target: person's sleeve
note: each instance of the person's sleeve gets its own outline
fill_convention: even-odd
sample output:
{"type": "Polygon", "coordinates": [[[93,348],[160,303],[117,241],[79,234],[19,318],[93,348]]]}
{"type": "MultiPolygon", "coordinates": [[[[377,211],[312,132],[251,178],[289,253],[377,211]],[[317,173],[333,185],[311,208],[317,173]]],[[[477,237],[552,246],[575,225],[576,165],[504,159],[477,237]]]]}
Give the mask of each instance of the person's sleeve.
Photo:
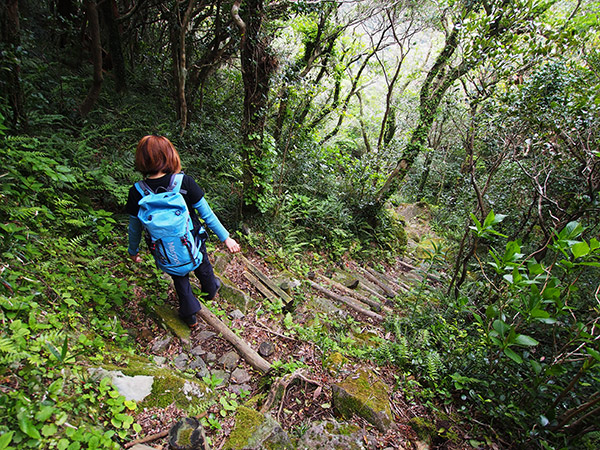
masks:
{"type": "Polygon", "coordinates": [[[229,237],[229,233],[224,227],[221,223],[208,204],[205,198],[203,196],[198,202],[193,205],[198,212],[200,216],[205,222],[208,227],[215,233],[221,242],[225,241],[229,237]]]}
{"type": "Polygon", "coordinates": [[[134,255],[138,254],[139,250],[139,245],[141,240],[142,232],[142,224],[138,217],[130,215],[129,219],[128,234],[128,239],[129,243],[128,248],[128,252],[130,255],[134,255]]]}

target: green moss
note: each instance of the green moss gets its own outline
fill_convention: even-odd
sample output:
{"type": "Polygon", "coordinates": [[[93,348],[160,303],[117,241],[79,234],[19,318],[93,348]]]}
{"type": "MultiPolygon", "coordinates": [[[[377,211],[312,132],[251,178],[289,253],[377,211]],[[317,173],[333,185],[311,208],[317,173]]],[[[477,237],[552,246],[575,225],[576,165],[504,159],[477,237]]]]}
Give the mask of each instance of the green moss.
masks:
{"type": "Polygon", "coordinates": [[[437,432],[435,424],[421,417],[415,417],[410,419],[409,423],[413,429],[417,434],[421,440],[429,442],[431,441],[433,437],[437,435],[437,432]]]}
{"type": "Polygon", "coordinates": [[[339,372],[348,361],[348,359],[343,356],[340,352],[335,352],[327,356],[327,357],[323,362],[323,366],[325,370],[327,370],[330,374],[335,375],[339,372]]]}
{"type": "Polygon", "coordinates": [[[265,419],[263,415],[256,411],[246,407],[241,406],[236,410],[235,426],[227,442],[223,448],[223,450],[232,449],[241,449],[247,446],[248,441],[253,434],[264,421],[265,419]]]}
{"type": "Polygon", "coordinates": [[[388,389],[386,385],[379,380],[370,372],[362,370],[349,377],[338,386],[334,386],[334,403],[335,407],[344,417],[349,418],[355,413],[376,426],[383,431],[391,424],[392,416],[391,408],[388,398],[388,389]]]}

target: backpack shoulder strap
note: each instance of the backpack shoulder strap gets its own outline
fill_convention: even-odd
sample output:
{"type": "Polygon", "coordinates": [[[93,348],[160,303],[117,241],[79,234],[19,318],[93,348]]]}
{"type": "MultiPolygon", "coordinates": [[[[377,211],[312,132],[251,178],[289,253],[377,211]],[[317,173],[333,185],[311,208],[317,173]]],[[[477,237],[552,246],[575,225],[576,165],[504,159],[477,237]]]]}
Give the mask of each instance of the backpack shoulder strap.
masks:
{"type": "Polygon", "coordinates": [[[182,194],[186,192],[181,190],[184,175],[182,171],[181,173],[173,174],[171,177],[170,183],[168,188],[167,191],[176,193],[181,191],[182,194]]]}
{"type": "Polygon", "coordinates": [[[136,188],[142,196],[143,197],[150,194],[151,193],[155,193],[143,179],[142,181],[136,182],[135,185],[136,188]]]}

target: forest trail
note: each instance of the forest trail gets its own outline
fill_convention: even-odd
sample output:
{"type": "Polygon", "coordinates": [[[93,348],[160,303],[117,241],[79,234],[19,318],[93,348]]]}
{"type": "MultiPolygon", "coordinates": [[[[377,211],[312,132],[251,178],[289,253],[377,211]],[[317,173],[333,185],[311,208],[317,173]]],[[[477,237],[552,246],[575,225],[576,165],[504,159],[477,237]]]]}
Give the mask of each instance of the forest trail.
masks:
{"type": "MultiPolygon", "coordinates": [[[[410,420],[423,414],[423,408],[402,398],[400,389],[394,389],[398,379],[392,366],[372,366],[367,358],[350,356],[375,347],[384,340],[395,339],[385,325],[390,317],[403,314],[402,308],[409,306],[412,292],[437,279],[422,263],[423,243],[435,238],[427,223],[428,213],[424,207],[403,204],[397,211],[405,217],[408,237],[407,255],[396,259],[395,263],[375,268],[352,261],[339,261],[335,266],[324,269],[314,266],[304,278],[292,273],[282,263],[271,263],[252,251],[232,258],[220,253],[214,256],[215,270],[224,282],[218,305],[220,311],[209,305],[217,314],[212,314],[205,304],[199,328],[190,333],[186,327],[174,325],[168,314],[174,315],[176,301],[172,292],[169,296],[169,306],[158,313],[164,322],[160,329],[144,333],[146,353],[161,362],[182,371],[192,372],[200,379],[222,380],[216,387],[217,391],[240,405],[251,397],[262,400],[261,414],[269,413],[288,435],[295,435],[325,422],[353,424],[365,446],[355,448],[410,448],[417,443],[422,449],[426,445],[408,424],[410,420]],[[336,392],[350,380],[359,378],[366,373],[371,384],[384,386],[383,405],[359,406],[357,411],[345,411],[336,392]],[[360,414],[360,408],[375,409],[375,414],[360,414]],[[331,335],[345,336],[337,346],[331,335]]],[[[160,432],[183,413],[173,406],[167,408],[142,411],[137,418],[147,436],[160,432]]],[[[206,412],[220,415],[222,430],[209,430],[214,448],[221,448],[236,432],[236,414],[222,413],[223,404],[218,402],[206,412]]],[[[305,442],[303,448],[312,448],[313,444],[305,442]]]]}

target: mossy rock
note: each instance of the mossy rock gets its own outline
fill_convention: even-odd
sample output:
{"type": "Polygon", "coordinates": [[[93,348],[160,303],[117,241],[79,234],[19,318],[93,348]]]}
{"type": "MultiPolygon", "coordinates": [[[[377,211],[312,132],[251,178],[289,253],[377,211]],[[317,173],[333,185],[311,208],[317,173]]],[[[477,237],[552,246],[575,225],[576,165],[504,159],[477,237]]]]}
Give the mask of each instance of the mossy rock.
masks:
{"type": "Polygon", "coordinates": [[[152,305],[151,309],[153,313],[161,322],[166,328],[179,338],[184,346],[189,346],[190,344],[191,331],[188,325],[180,319],[177,311],[167,305],[152,305]]]}
{"type": "Polygon", "coordinates": [[[324,369],[333,376],[337,375],[343,368],[348,361],[349,360],[339,352],[335,352],[330,354],[324,359],[323,364],[324,369]]]}
{"type": "Polygon", "coordinates": [[[363,433],[359,427],[353,424],[339,423],[333,419],[328,421],[313,423],[310,427],[301,437],[298,441],[298,449],[325,450],[361,450],[365,449],[365,438],[363,433]]]}
{"type": "Polygon", "coordinates": [[[277,422],[269,415],[264,415],[254,410],[241,405],[236,411],[235,424],[234,428],[224,446],[222,450],[244,450],[255,449],[278,450],[293,450],[295,447],[285,432],[277,422]]]}
{"type": "Polygon", "coordinates": [[[214,261],[213,268],[216,273],[222,274],[226,269],[233,257],[233,255],[229,253],[219,252],[215,252],[214,257],[214,261]]]}
{"type": "Polygon", "coordinates": [[[221,300],[238,309],[245,314],[254,304],[253,300],[245,293],[233,285],[233,283],[226,278],[218,274],[223,283],[219,291],[218,298],[217,300],[221,300]]]}
{"type": "Polygon", "coordinates": [[[158,367],[141,357],[130,357],[127,367],[122,367],[111,365],[103,365],[102,368],[108,371],[120,371],[125,375],[131,377],[140,376],[148,376],[153,377],[151,393],[142,401],[138,403],[138,407],[145,408],[143,407],[152,408],[153,407],[164,408],[173,403],[178,407],[187,411],[194,411],[198,409],[199,404],[206,402],[208,403],[214,395],[207,387],[204,383],[194,377],[189,377],[174,370],[162,367],[158,367]]]}
{"type": "Polygon", "coordinates": [[[410,425],[421,440],[430,443],[437,435],[437,428],[435,424],[428,420],[424,418],[420,417],[414,417],[409,420],[410,425]]]}
{"type": "Polygon", "coordinates": [[[386,432],[392,424],[393,417],[389,400],[389,388],[371,371],[361,369],[340,383],[332,385],[333,397],[333,405],[336,411],[344,417],[349,419],[355,414],[363,418],[383,432],[386,432]]]}

